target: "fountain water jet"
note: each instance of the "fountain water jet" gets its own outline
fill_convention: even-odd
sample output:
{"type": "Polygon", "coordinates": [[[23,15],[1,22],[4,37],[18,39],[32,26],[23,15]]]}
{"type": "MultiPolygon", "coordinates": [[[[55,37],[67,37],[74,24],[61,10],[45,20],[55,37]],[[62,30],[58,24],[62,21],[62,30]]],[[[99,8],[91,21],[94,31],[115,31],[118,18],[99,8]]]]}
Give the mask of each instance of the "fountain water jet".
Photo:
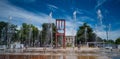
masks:
{"type": "Polygon", "coordinates": [[[52,18],[51,20],[52,16],[52,12],[51,11],[49,15],[50,19],[50,24],[51,22],[50,26],[51,25],[50,29],[51,37],[51,49],[52,47],[53,43],[53,39],[52,35],[53,37],[52,30],[52,18]]]}
{"type": "MultiPolygon", "coordinates": [[[[5,31],[5,26],[2,30],[1,35],[1,40],[2,42],[5,41],[5,36],[6,38],[5,31]]],[[[3,42],[3,44],[4,44],[4,43],[3,42]]]]}
{"type": "MultiPolygon", "coordinates": [[[[74,11],[73,14],[74,23],[76,22],[76,15],[77,11],[74,11]]],[[[74,50],[75,44],[74,46],[75,42],[74,44],[75,40],[75,32],[73,36],[73,41],[72,46],[74,50]]],[[[73,30],[74,31],[76,25],[74,24],[73,30]]]]}
{"type": "Polygon", "coordinates": [[[88,48],[87,39],[87,27],[85,27],[85,33],[84,31],[85,39],[85,45],[86,43],[88,48]]]}
{"type": "Polygon", "coordinates": [[[97,13],[99,21],[100,21],[100,26],[102,26],[102,21],[103,17],[100,9],[98,9],[97,13]]]}
{"type": "Polygon", "coordinates": [[[28,35],[29,42],[29,46],[31,46],[31,43],[30,42],[32,38],[32,28],[30,26],[29,31],[29,37],[28,35]]]}

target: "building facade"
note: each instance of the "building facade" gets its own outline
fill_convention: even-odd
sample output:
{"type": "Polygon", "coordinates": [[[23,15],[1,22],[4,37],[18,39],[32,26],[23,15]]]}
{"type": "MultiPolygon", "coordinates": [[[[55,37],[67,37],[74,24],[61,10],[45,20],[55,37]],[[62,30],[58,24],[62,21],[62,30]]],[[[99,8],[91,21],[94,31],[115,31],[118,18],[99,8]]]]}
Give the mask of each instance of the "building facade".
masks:
{"type": "Polygon", "coordinates": [[[67,47],[71,47],[73,42],[74,36],[66,36],[66,45],[67,47]]]}

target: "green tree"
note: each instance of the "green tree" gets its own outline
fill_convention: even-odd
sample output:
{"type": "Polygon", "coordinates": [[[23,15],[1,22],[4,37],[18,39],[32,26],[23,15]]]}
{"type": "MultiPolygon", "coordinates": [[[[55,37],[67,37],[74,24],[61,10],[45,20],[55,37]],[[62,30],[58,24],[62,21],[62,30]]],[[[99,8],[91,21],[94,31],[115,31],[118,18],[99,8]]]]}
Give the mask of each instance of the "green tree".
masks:
{"type": "Polygon", "coordinates": [[[6,39],[7,35],[6,32],[7,34],[7,24],[9,23],[1,21],[0,24],[0,44],[6,44],[7,37],[6,39]]]}
{"type": "Polygon", "coordinates": [[[116,39],[115,42],[116,44],[120,44],[120,37],[116,39]]]}
{"type": "Polygon", "coordinates": [[[0,38],[1,38],[3,27],[4,29],[7,25],[7,22],[5,22],[1,21],[0,24],[0,38]]]}
{"type": "Polygon", "coordinates": [[[29,33],[29,27],[31,26],[27,25],[29,24],[23,23],[21,28],[20,29],[19,34],[19,38],[22,44],[23,42],[24,44],[28,41],[29,33]]]}
{"type": "Polygon", "coordinates": [[[79,42],[84,43],[86,42],[84,41],[91,42],[95,41],[96,34],[94,34],[92,28],[88,25],[86,24],[88,23],[85,23],[81,26],[80,26],[77,32],[76,37],[77,35],[76,43],[79,44],[79,42]],[[87,28],[86,35],[86,41],[85,38],[85,28],[87,28]]]}
{"type": "MultiPolygon", "coordinates": [[[[42,41],[41,39],[42,43],[41,41],[42,45],[46,44],[50,44],[51,43],[50,39],[51,41],[50,36],[48,37],[47,35],[51,35],[50,32],[47,31],[50,31],[51,25],[50,23],[44,23],[42,26],[42,41]],[[49,42],[48,40],[49,38],[49,42]]],[[[52,40],[53,44],[55,44],[55,39],[56,27],[54,23],[52,23],[52,36],[53,40],[52,38],[53,42],[52,40]]]]}
{"type": "Polygon", "coordinates": [[[31,38],[32,46],[35,46],[34,42],[35,44],[35,40],[39,40],[37,39],[38,35],[38,31],[39,32],[38,28],[33,25],[31,25],[32,31],[32,37],[31,38]]]}
{"type": "Polygon", "coordinates": [[[18,33],[20,41],[22,41],[20,42],[26,45],[33,46],[34,46],[35,40],[37,40],[39,30],[38,29],[38,28],[31,24],[23,23],[21,28],[18,33]],[[28,42],[27,44],[25,43],[28,42]]]}
{"type": "Polygon", "coordinates": [[[108,44],[115,44],[115,41],[111,39],[109,40],[103,39],[104,42],[108,44]]]}
{"type": "Polygon", "coordinates": [[[17,29],[17,25],[12,24],[11,26],[10,24],[11,32],[12,32],[11,35],[12,35],[11,40],[13,42],[18,41],[18,37],[17,34],[18,30],[17,29]]]}
{"type": "Polygon", "coordinates": [[[1,40],[0,41],[1,43],[0,44],[10,44],[10,43],[15,41],[17,38],[16,34],[17,32],[17,28],[16,30],[17,26],[18,25],[10,24],[6,23],[8,22],[2,22],[4,21],[0,22],[0,36],[1,40]],[[9,43],[8,40],[8,39],[10,39],[9,43]]]}
{"type": "Polygon", "coordinates": [[[106,44],[107,43],[109,44],[113,44],[116,43],[112,40],[107,40],[106,44]]]}

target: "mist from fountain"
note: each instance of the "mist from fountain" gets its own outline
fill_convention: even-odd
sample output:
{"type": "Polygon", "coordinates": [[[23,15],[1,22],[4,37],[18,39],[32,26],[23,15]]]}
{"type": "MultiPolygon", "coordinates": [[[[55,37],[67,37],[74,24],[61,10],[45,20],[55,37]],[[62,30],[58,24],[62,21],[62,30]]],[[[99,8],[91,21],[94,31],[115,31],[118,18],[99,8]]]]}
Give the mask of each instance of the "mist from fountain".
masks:
{"type": "Polygon", "coordinates": [[[103,17],[100,9],[97,10],[98,19],[100,23],[100,27],[101,26],[103,25],[102,21],[103,17]]]}
{"type": "Polygon", "coordinates": [[[1,35],[1,41],[5,41],[6,34],[5,33],[5,26],[2,30],[1,35]]]}
{"type": "MultiPolygon", "coordinates": [[[[102,35],[105,35],[107,40],[111,39],[109,38],[110,36],[110,32],[111,24],[107,25],[106,26],[105,28],[102,21],[103,17],[102,13],[100,9],[98,9],[97,12],[99,23],[97,26],[96,31],[97,29],[96,33],[97,34],[98,34],[97,31],[104,31],[104,34],[102,35]],[[103,30],[106,29],[105,31],[103,30]]],[[[107,53],[105,52],[109,50],[104,49],[105,47],[109,47],[109,44],[105,45],[107,44],[104,44],[105,42],[103,41],[103,47],[102,51],[103,49],[103,53],[107,53]]],[[[97,35],[96,36],[96,42],[97,40],[97,35]]]]}
{"type": "Polygon", "coordinates": [[[45,48],[50,47],[50,23],[47,23],[46,33],[45,38],[43,51],[44,51],[45,54],[47,50],[47,49],[45,48]]]}
{"type": "Polygon", "coordinates": [[[85,45],[86,43],[88,48],[87,39],[87,27],[85,27],[85,33],[84,31],[85,39],[85,45]]]}
{"type": "Polygon", "coordinates": [[[74,44],[76,43],[74,43],[75,41],[75,33],[74,32],[75,28],[76,24],[75,26],[76,19],[76,15],[77,11],[74,11],[73,14],[73,18],[74,22],[73,20],[74,24],[73,31],[72,30],[73,34],[73,39],[72,43],[73,51],[75,46],[74,44]]]}
{"type": "MultiPolygon", "coordinates": [[[[99,8],[97,11],[97,17],[99,21],[98,20],[98,24],[95,25],[96,29],[95,27],[96,39],[96,43],[97,41],[98,30],[99,31],[104,31],[104,26],[102,21],[103,17],[102,12],[99,8]]],[[[103,35],[105,35],[104,33],[103,35]]],[[[104,44],[104,41],[103,42],[104,44]]],[[[104,48],[104,45],[103,46],[104,48]]]]}
{"type": "Polygon", "coordinates": [[[50,32],[51,38],[50,36],[51,40],[51,48],[54,48],[52,47],[53,45],[53,39],[52,35],[53,37],[52,31],[53,33],[52,28],[52,13],[51,11],[49,15],[50,19],[50,24],[51,22],[50,26],[51,24],[50,28],[50,32]]]}
{"type": "Polygon", "coordinates": [[[38,30],[37,39],[38,40],[34,42],[38,45],[36,46],[40,46],[38,47],[42,46],[40,45],[41,43],[39,39],[41,38],[39,38],[40,36],[41,31],[38,30]]]}
{"type": "Polygon", "coordinates": [[[7,33],[7,47],[10,48],[10,46],[12,35],[12,30],[10,26],[11,26],[11,21],[12,17],[10,16],[8,20],[7,31],[6,35],[7,33]]]}
{"type": "Polygon", "coordinates": [[[109,24],[108,27],[108,39],[110,39],[110,35],[111,29],[111,24],[109,24]]]}
{"type": "Polygon", "coordinates": [[[21,42],[23,45],[24,42],[22,36],[23,30],[22,26],[18,35],[18,39],[22,40],[21,42]]]}
{"type": "MultiPolygon", "coordinates": [[[[97,34],[98,30],[97,27],[97,23],[95,26],[95,34],[96,32],[95,42],[99,41],[97,40],[98,38],[97,34]]],[[[95,45],[97,48],[97,43],[95,45]]]]}
{"type": "MultiPolygon", "coordinates": [[[[33,39],[32,36],[32,28],[30,26],[29,30],[28,34],[29,32],[28,38],[29,40],[29,44],[27,45],[31,46],[31,39],[33,39]]],[[[33,43],[32,44],[33,46],[33,43]]]]}

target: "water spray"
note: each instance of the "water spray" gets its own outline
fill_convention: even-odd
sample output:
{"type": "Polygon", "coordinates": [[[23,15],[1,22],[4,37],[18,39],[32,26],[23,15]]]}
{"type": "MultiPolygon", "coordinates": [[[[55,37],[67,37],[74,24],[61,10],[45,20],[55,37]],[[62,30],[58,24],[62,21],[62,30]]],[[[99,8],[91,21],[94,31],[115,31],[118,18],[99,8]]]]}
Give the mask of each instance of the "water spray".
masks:
{"type": "Polygon", "coordinates": [[[99,21],[100,21],[100,26],[102,26],[102,21],[103,17],[100,9],[98,9],[97,13],[99,21]]]}
{"type": "MultiPolygon", "coordinates": [[[[74,23],[76,20],[76,13],[78,12],[74,11],[73,14],[74,23]]],[[[73,44],[73,50],[75,46],[75,44],[74,46],[75,38],[75,34],[74,32],[73,38],[73,42],[72,46],[73,44]]],[[[75,28],[75,23],[74,25],[73,32],[75,28]]]]}
{"type": "Polygon", "coordinates": [[[12,18],[13,17],[9,16],[7,29],[7,36],[8,48],[10,48],[11,36],[9,33],[10,33],[10,23],[12,19],[12,18]]]}
{"type": "Polygon", "coordinates": [[[50,19],[51,25],[50,31],[51,35],[51,48],[53,44],[52,43],[53,43],[52,38],[53,40],[52,34],[53,36],[52,31],[52,18],[51,20],[52,16],[52,12],[51,11],[49,15],[50,19]]]}
{"type": "Polygon", "coordinates": [[[85,27],[85,42],[87,45],[87,27],[85,27]]]}
{"type": "Polygon", "coordinates": [[[109,40],[110,38],[110,34],[111,28],[111,24],[109,24],[108,34],[109,40]]]}
{"type": "Polygon", "coordinates": [[[97,45],[97,29],[98,31],[97,27],[97,23],[95,26],[96,38],[95,36],[96,42],[96,47],[97,45]]]}

